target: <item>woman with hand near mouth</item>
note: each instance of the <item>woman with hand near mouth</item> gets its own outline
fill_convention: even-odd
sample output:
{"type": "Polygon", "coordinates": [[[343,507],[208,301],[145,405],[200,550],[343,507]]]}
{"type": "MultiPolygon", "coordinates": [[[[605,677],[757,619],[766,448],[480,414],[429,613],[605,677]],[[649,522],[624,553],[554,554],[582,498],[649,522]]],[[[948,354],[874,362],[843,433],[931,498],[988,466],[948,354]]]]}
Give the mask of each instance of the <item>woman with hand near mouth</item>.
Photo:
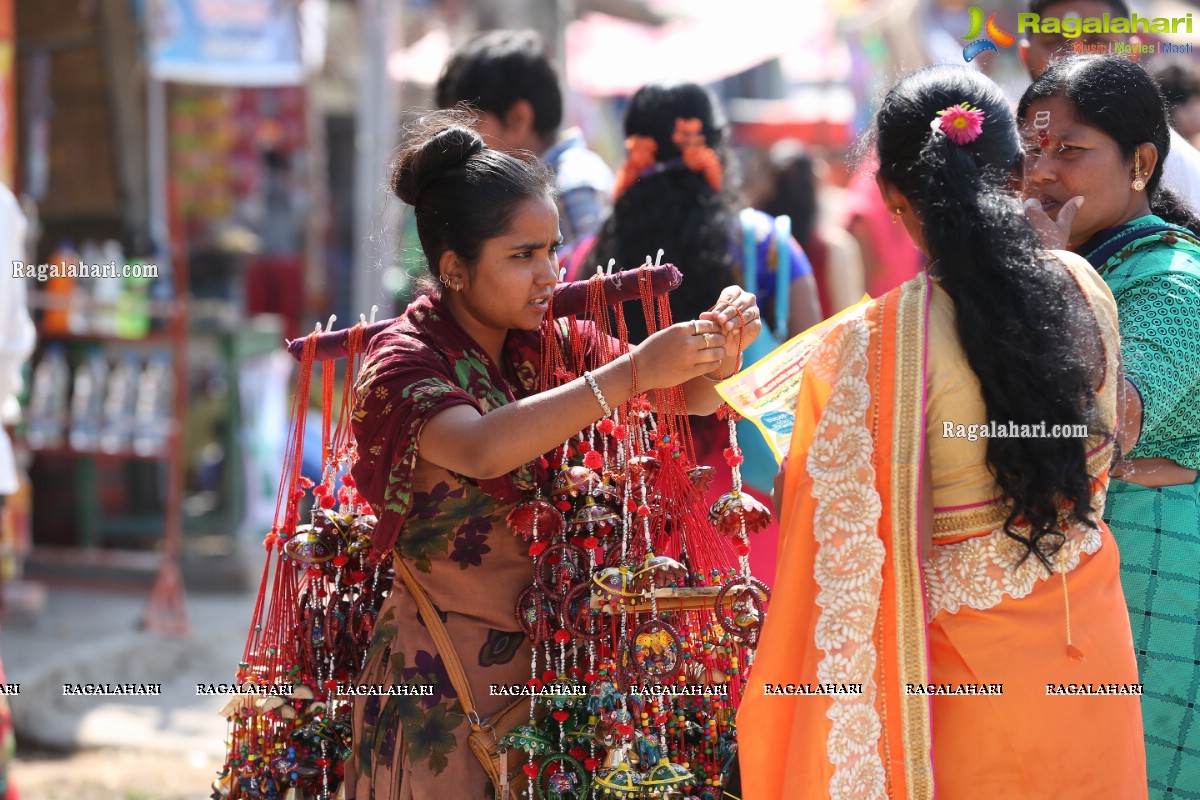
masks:
{"type": "MultiPolygon", "coordinates": [[[[434,281],[394,324],[373,339],[358,380],[353,427],[360,459],[352,470],[358,489],[379,516],[373,542],[409,567],[442,616],[484,719],[511,702],[486,692],[490,684],[524,684],[530,673],[530,647],[512,611],[531,576],[525,542],[508,532],[506,517],[515,502],[535,487],[539,458],[639,392],[682,385],[691,414],[711,414],[721,404],[710,376],[733,374],[739,326],[748,344],[761,329],[755,298],[733,285],[720,293],[715,310],[661,330],[608,364],[556,388],[539,393],[540,331],[558,275],[559,222],[551,174],[536,160],[489,149],[461,115],[441,111],[429,116],[399,155],[391,189],[414,210],[421,245],[434,281]]],[[[440,655],[408,592],[398,585],[382,606],[359,683],[398,685],[417,679],[434,684],[434,693],[403,705],[400,697],[356,697],[353,716],[353,757],[348,763],[347,798],[393,800],[484,797],[492,783],[465,740],[471,730],[440,655]]],[[[602,341],[594,326],[578,323],[577,337],[586,351],[621,345],[602,341]]],[[[565,323],[555,327],[560,339],[567,336],[565,323]]],[[[562,353],[573,354],[571,343],[562,341],[562,353]]]]}
{"type": "Polygon", "coordinates": [[[1121,459],[1113,468],[1104,515],[1120,547],[1122,581],[1131,620],[1141,682],[1150,795],[1157,798],[1200,787],[1200,725],[1194,710],[1200,699],[1200,626],[1195,622],[1200,599],[1195,567],[1200,561],[1200,267],[1200,220],[1159,184],[1171,137],[1163,98],[1155,82],[1140,66],[1122,57],[1080,56],[1055,63],[1026,90],[1018,109],[1028,154],[1025,176],[1026,208],[1049,246],[1065,246],[1087,258],[1111,289],[1119,309],[1124,405],[1119,435],[1121,459]]]}

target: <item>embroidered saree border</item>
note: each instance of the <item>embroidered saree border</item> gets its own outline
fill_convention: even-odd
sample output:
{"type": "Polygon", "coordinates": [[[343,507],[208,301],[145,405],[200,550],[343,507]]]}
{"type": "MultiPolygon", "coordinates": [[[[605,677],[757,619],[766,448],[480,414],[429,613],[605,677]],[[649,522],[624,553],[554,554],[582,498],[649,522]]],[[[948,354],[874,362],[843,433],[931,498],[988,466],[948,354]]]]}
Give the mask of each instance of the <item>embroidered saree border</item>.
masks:
{"type": "MultiPolygon", "coordinates": [[[[928,678],[928,654],[921,564],[918,546],[919,533],[921,467],[924,449],[928,303],[931,289],[926,275],[904,285],[896,306],[896,357],[894,367],[894,389],[890,491],[890,544],[896,607],[896,662],[900,685],[924,683],[928,678]]],[[[900,692],[901,721],[907,772],[905,786],[908,800],[926,800],[933,797],[930,706],[927,698],[900,692]]]]}

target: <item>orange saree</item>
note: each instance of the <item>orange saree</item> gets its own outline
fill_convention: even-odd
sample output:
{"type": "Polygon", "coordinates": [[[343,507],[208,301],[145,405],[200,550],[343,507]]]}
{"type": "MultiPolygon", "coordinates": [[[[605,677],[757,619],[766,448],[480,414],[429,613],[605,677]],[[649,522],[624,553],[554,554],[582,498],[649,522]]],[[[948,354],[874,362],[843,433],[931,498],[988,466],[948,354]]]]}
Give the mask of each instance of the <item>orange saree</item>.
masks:
{"type": "MultiPolygon", "coordinates": [[[[929,343],[954,337],[951,301],[923,275],[867,305],[825,336],[804,366],[784,488],[779,562],[770,609],[739,713],[739,749],[744,800],[927,798],[986,800],[1137,798],[1146,796],[1137,674],[1119,580],[1117,549],[1107,528],[1070,528],[1052,576],[1032,556],[1016,568],[1021,550],[1003,532],[1003,503],[994,497],[966,508],[934,508],[932,549],[922,564],[919,546],[923,460],[928,443],[929,343]],[[929,328],[931,297],[952,322],[949,330],[929,328]],[[1069,639],[1083,659],[1068,655],[1069,639]]],[[[1071,267],[1103,327],[1116,324],[1110,296],[1071,267]]],[[[1100,440],[1094,448],[1096,502],[1103,502],[1109,444],[1100,440]]],[[[1110,376],[1116,375],[1115,332],[1105,347],[1110,376]]],[[[1105,420],[1115,422],[1115,399],[1109,390],[1097,402],[1108,402],[1105,420]]],[[[939,453],[931,446],[928,458],[935,486],[938,482],[939,453]]]]}

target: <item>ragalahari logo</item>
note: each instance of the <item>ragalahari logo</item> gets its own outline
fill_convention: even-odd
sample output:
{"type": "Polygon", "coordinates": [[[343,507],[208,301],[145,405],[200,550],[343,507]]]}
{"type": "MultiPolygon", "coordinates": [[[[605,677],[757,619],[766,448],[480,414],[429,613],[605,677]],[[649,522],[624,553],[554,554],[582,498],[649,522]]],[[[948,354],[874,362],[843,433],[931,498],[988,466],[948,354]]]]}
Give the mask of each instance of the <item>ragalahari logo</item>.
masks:
{"type": "Polygon", "coordinates": [[[977,7],[970,7],[969,12],[970,17],[969,30],[967,34],[961,38],[965,40],[973,40],[963,49],[963,57],[966,62],[970,62],[977,56],[986,51],[998,52],[997,45],[1006,48],[1013,44],[1015,37],[1002,29],[995,23],[995,13],[988,16],[985,26],[983,11],[977,7]],[[987,37],[979,39],[980,33],[986,30],[987,37]]]}

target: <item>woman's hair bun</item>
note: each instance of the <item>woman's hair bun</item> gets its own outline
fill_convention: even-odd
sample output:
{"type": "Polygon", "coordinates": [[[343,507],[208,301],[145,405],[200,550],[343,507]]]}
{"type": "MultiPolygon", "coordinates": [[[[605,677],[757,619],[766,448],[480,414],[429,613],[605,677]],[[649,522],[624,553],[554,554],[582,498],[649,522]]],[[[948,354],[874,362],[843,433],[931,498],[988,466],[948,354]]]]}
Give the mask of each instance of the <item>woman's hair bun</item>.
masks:
{"type": "Polygon", "coordinates": [[[394,169],[392,179],[392,190],[400,200],[414,207],[422,191],[443,172],[464,163],[472,156],[484,149],[484,141],[479,135],[460,119],[461,115],[450,112],[437,112],[420,121],[422,130],[402,148],[394,169]]]}

